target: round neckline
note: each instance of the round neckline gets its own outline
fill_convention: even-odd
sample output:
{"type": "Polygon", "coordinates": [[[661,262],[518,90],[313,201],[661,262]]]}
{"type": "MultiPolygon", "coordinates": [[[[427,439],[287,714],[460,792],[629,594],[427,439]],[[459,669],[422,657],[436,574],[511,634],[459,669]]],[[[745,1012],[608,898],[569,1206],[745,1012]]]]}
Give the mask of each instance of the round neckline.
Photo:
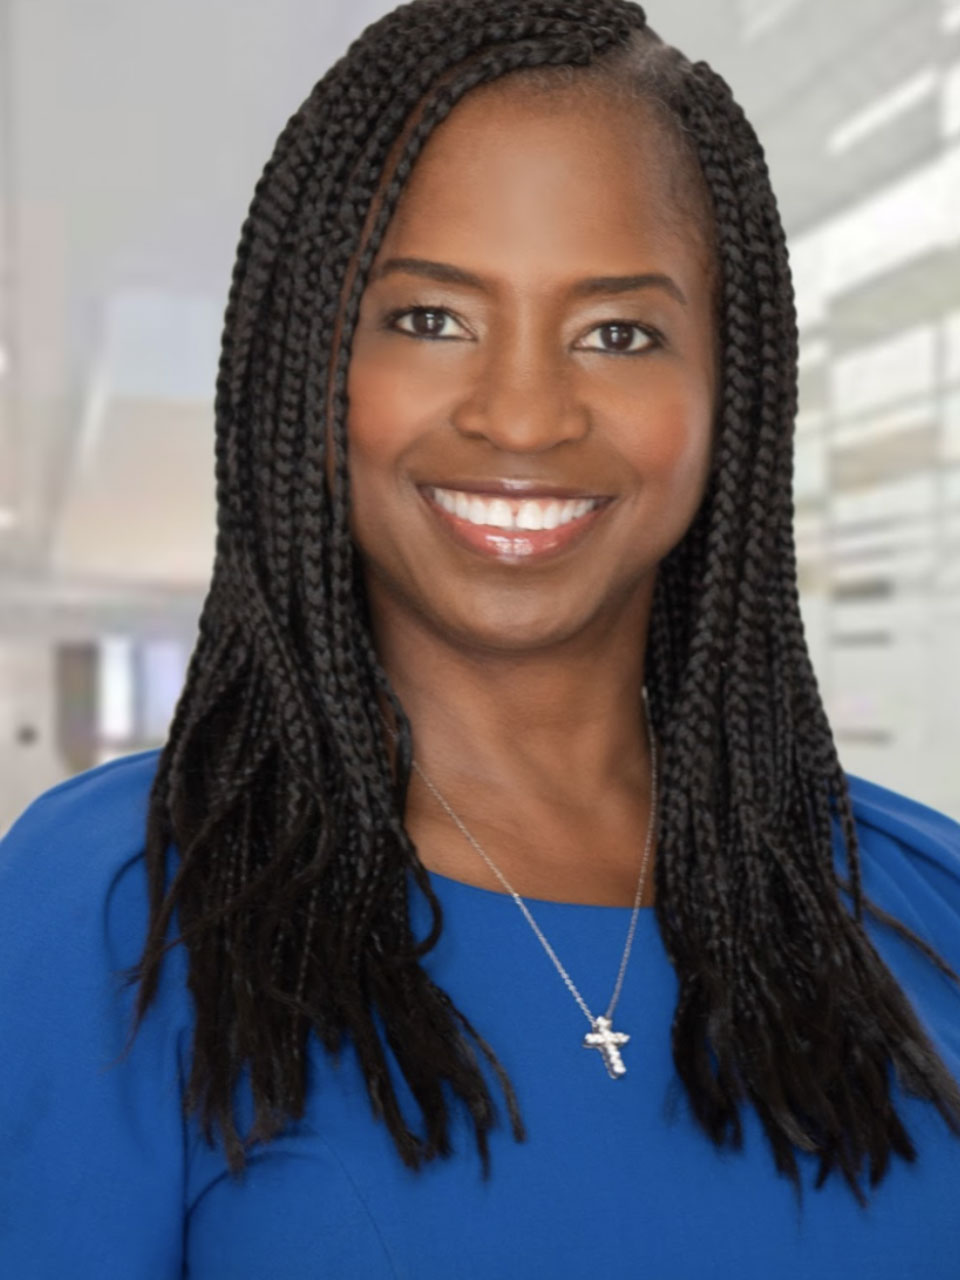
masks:
{"type": "MultiPolygon", "coordinates": [[[[634,910],[633,906],[624,906],[615,904],[586,903],[533,897],[526,895],[520,895],[526,904],[534,904],[538,907],[576,909],[583,911],[615,912],[629,914],[634,910]]],[[[515,901],[510,893],[488,888],[453,878],[429,868],[425,868],[432,881],[439,881],[446,885],[455,886],[457,890],[468,891],[494,899],[500,899],[516,906],[515,901]]],[[[638,920],[646,914],[653,914],[653,905],[641,906],[638,912],[638,920]]]]}

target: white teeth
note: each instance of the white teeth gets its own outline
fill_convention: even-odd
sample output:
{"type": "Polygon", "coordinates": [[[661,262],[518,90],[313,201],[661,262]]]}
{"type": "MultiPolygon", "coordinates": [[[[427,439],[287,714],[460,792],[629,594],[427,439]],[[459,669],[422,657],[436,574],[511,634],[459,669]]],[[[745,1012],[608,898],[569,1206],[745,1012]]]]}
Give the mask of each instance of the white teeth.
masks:
{"type": "Polygon", "coordinates": [[[543,513],[539,505],[532,501],[521,501],[519,507],[516,518],[516,527],[525,530],[538,530],[543,527],[542,518],[543,513]]]}
{"type": "Polygon", "coordinates": [[[553,529],[560,523],[561,513],[561,507],[559,503],[555,501],[549,504],[545,509],[543,515],[543,527],[546,529],[553,529]]]}
{"type": "Polygon", "coordinates": [[[432,488],[429,494],[443,509],[470,523],[508,529],[534,530],[551,529],[582,516],[599,504],[599,499],[574,499],[565,501],[532,499],[510,500],[499,498],[487,499],[457,491],[432,488]]]}
{"type": "Polygon", "coordinates": [[[514,526],[513,514],[507,501],[497,499],[488,505],[486,518],[489,523],[497,527],[510,529],[514,526]]]}

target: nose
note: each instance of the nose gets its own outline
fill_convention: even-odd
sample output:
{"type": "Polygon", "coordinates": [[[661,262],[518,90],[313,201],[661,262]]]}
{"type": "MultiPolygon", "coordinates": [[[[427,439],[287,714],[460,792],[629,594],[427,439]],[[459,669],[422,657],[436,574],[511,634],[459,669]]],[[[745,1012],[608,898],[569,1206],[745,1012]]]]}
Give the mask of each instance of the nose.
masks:
{"type": "Polygon", "coordinates": [[[454,412],[454,424],[463,435],[483,437],[498,448],[507,451],[538,453],[562,443],[580,440],[589,430],[589,409],[576,397],[573,370],[565,364],[563,352],[554,338],[542,334],[525,341],[512,337],[490,346],[486,357],[468,394],[454,412]]]}

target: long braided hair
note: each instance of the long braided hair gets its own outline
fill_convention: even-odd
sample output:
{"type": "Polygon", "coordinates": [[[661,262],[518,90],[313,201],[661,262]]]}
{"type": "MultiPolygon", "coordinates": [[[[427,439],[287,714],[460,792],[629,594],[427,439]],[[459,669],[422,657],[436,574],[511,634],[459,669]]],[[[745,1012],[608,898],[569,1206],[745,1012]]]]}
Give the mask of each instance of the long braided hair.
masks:
{"type": "Polygon", "coordinates": [[[474,1044],[491,1065],[505,1094],[514,1138],[526,1137],[514,1090],[494,1051],[419,963],[442,933],[442,908],[402,822],[412,759],[412,728],[376,656],[349,520],[345,393],[350,343],[368,270],[411,168],[432,130],[471,88],[506,75],[626,87],[670,123],[678,153],[708,196],[717,279],[722,374],[712,469],[703,502],[686,535],[658,567],[644,678],[661,747],[662,794],[653,910],[679,984],[671,1051],[695,1119],[717,1147],[742,1145],[740,1103],[756,1108],[780,1172],[800,1191],[796,1149],[819,1156],[818,1186],[838,1168],[861,1205],[863,1157],[876,1186],[894,1153],[913,1161],[917,1153],[891,1101],[888,1066],[906,1091],[933,1102],[953,1132],[960,1134],[960,1090],[862,927],[864,906],[960,981],[930,945],[864,898],[851,802],[804,639],[797,588],[791,489],[798,333],[784,235],[760,143],[722,77],[659,40],[631,0],[412,0],[366,28],[287,122],[259,181],[240,238],[224,324],[215,400],[218,525],[214,568],[185,682],[152,783],[145,840],[151,919],[143,953],[127,979],[139,982],[131,1041],[156,993],[161,962],[172,945],[186,946],[196,1019],[184,1113],[198,1113],[208,1142],[218,1128],[231,1172],[241,1173],[250,1144],[268,1140],[304,1113],[310,1036],[336,1055],[346,1035],[355,1045],[371,1104],[409,1168],[451,1152],[446,1086],[469,1108],[485,1178],[489,1174],[488,1132],[498,1117],[474,1044]],[[409,1129],[390,1081],[385,1039],[423,1115],[424,1133],[409,1129]],[[419,944],[410,930],[407,871],[430,905],[433,927],[419,944]],[[234,1091],[246,1071],[255,1109],[249,1133],[237,1131],[234,1091]],[[848,879],[836,871],[830,835],[834,812],[843,831],[848,879]],[[393,764],[384,745],[381,699],[400,733],[393,764]]]}

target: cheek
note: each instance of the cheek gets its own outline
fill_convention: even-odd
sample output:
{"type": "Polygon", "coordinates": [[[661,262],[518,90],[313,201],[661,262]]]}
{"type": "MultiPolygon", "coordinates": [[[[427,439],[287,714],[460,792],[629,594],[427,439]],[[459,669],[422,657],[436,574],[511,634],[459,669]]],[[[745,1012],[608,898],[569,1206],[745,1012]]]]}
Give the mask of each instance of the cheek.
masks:
{"type": "Polygon", "coordinates": [[[350,524],[354,542],[376,561],[391,557],[398,519],[406,519],[406,495],[400,493],[398,488],[405,456],[423,434],[423,404],[411,391],[407,381],[390,368],[381,356],[366,356],[362,349],[351,354],[347,383],[347,441],[351,499],[350,524]]]}
{"type": "Polygon", "coordinates": [[[386,423],[393,416],[390,409],[389,382],[382,368],[373,360],[365,360],[361,354],[354,352],[348,367],[347,388],[348,410],[348,436],[351,452],[362,454],[377,453],[382,446],[384,435],[388,434],[386,423]]]}
{"type": "Polygon", "coordinates": [[[713,429],[713,404],[708,388],[677,388],[658,397],[655,404],[649,403],[634,411],[632,429],[621,434],[621,450],[633,465],[641,480],[655,481],[674,493],[693,487],[702,487],[709,466],[713,429]]]}
{"type": "Polygon", "coordinates": [[[390,346],[365,337],[355,344],[348,370],[347,386],[348,404],[348,437],[351,456],[373,465],[386,465],[402,456],[408,447],[428,430],[428,424],[435,420],[445,393],[438,383],[435,369],[432,377],[417,374],[409,359],[396,354],[396,342],[390,346]]]}
{"type": "Polygon", "coordinates": [[[403,449],[415,407],[399,393],[402,387],[381,364],[374,360],[352,357],[347,380],[348,409],[347,430],[349,463],[352,479],[366,484],[376,468],[386,466],[403,449]]]}

